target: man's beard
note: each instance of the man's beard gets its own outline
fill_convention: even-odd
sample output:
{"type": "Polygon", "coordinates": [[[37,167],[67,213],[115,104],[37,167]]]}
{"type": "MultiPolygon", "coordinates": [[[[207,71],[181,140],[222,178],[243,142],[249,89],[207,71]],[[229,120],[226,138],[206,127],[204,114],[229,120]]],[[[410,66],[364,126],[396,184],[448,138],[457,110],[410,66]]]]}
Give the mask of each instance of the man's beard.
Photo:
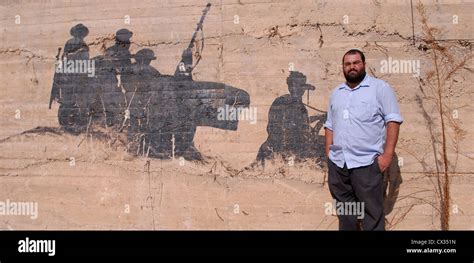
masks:
{"type": "Polygon", "coordinates": [[[358,74],[354,75],[349,75],[349,73],[346,74],[344,71],[344,74],[345,78],[348,83],[359,83],[364,79],[366,74],[365,69],[362,69],[358,74]]]}

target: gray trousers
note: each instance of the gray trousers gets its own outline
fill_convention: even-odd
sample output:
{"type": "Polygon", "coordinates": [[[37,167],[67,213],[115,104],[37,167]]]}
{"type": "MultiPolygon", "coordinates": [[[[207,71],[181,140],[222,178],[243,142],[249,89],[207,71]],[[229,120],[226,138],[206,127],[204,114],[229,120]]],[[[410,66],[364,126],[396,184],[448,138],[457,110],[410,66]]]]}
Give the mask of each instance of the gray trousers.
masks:
{"type": "Polygon", "coordinates": [[[339,230],[360,230],[360,226],[364,230],[385,230],[383,195],[383,175],[378,165],[378,161],[376,158],[374,163],[367,166],[349,169],[344,164],[344,168],[340,168],[330,160],[328,160],[328,181],[330,193],[339,205],[348,204],[343,207],[350,207],[349,204],[358,203],[363,204],[364,212],[361,216],[348,213],[337,213],[339,221],[339,230]],[[358,220],[362,217],[361,224],[358,220]]]}

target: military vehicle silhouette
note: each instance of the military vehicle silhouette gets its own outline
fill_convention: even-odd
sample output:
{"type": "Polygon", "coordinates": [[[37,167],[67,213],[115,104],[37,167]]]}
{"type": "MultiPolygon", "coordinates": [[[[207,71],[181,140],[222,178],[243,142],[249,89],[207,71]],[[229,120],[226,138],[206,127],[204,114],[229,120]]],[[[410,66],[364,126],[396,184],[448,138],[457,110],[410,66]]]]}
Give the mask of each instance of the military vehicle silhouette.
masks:
{"type": "MultiPolygon", "coordinates": [[[[87,131],[91,125],[105,127],[109,132],[126,133],[129,151],[134,154],[164,159],[182,157],[189,160],[202,160],[203,156],[194,146],[194,135],[198,126],[205,126],[228,130],[237,130],[239,119],[229,120],[218,118],[218,110],[223,107],[246,108],[250,103],[250,96],[246,91],[223,83],[193,80],[192,72],[201,58],[193,65],[193,51],[198,32],[203,30],[204,19],[212,4],[207,4],[195,31],[176,68],[174,75],[164,75],[150,65],[151,61],[156,59],[152,50],[145,48],[132,55],[129,50],[133,33],[127,29],[117,30],[114,46],[107,48],[105,54],[91,58],[95,67],[95,73],[93,77],[56,71],[51,92],[50,107],[53,101],[59,102],[58,119],[60,124],[66,131],[77,134],[87,131]]],[[[72,41],[79,44],[75,49],[66,51],[67,43],[62,57],[69,57],[73,60],[89,58],[88,48],[84,48],[83,41],[84,33],[72,41]],[[80,58],[72,57],[78,52],[82,52],[80,58]]],[[[83,32],[88,32],[87,28],[81,24],[78,28],[83,32]]]]}

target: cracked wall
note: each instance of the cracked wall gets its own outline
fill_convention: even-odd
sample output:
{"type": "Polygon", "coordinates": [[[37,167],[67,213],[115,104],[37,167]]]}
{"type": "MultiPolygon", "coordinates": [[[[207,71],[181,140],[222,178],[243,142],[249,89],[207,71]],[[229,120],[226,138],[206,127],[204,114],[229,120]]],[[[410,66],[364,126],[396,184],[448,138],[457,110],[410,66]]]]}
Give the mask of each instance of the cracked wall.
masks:
{"type": "MultiPolygon", "coordinates": [[[[49,111],[48,104],[58,50],[70,38],[69,29],[79,23],[85,24],[91,33],[84,39],[90,48],[91,57],[100,55],[114,43],[114,34],[120,27],[134,31],[130,51],[134,54],[145,47],[153,50],[157,59],[150,64],[164,74],[173,74],[206,3],[193,1],[141,1],[135,4],[128,1],[37,1],[7,0],[0,3],[0,22],[1,121],[0,138],[8,138],[1,148],[2,179],[8,180],[8,197],[21,194],[48,202],[48,198],[35,192],[45,190],[45,176],[58,176],[53,188],[58,193],[76,191],[90,195],[91,199],[74,199],[46,206],[50,218],[40,223],[25,220],[18,224],[18,228],[45,228],[49,223],[58,228],[79,227],[85,218],[74,220],[60,212],[53,212],[60,207],[71,212],[83,202],[104,211],[97,225],[88,221],[86,228],[149,228],[149,213],[166,228],[330,228],[336,225],[316,207],[330,199],[326,190],[314,193],[306,183],[324,185],[324,171],[308,161],[293,168],[284,162],[271,165],[263,170],[252,170],[251,165],[255,160],[260,147],[267,137],[268,114],[272,102],[278,97],[288,93],[286,82],[290,69],[304,73],[315,90],[303,96],[311,116],[326,108],[331,90],[343,80],[340,60],[345,51],[356,46],[366,52],[368,73],[387,81],[396,91],[404,118],[397,150],[404,180],[401,191],[405,201],[423,185],[433,186],[429,175],[436,171],[427,124],[416,96],[420,94],[419,87],[434,64],[423,40],[423,29],[416,8],[411,9],[410,1],[255,1],[211,1],[212,7],[204,23],[204,46],[200,63],[193,71],[194,80],[224,83],[245,90],[250,96],[250,106],[257,109],[257,122],[240,121],[237,131],[198,126],[194,140],[195,145],[210,163],[198,165],[185,163],[186,172],[178,161],[169,163],[152,160],[151,165],[160,169],[148,175],[142,171],[145,160],[127,156],[122,149],[112,149],[101,145],[96,138],[90,138],[20,133],[39,127],[58,127],[58,104],[49,111]],[[420,60],[421,81],[409,74],[381,72],[381,62],[390,58],[397,60],[420,60]],[[86,167],[90,164],[104,172],[108,161],[115,165],[134,163],[140,172],[131,172],[119,167],[103,178],[86,167]],[[100,182],[90,190],[78,181],[73,183],[79,190],[57,190],[70,182],[66,179],[76,175],[85,176],[89,183],[100,182]],[[267,192],[280,198],[283,204],[256,197],[242,197],[244,190],[267,192]],[[140,213],[132,214],[115,214],[127,203],[140,213]],[[249,215],[233,214],[234,203],[239,203],[249,215]],[[287,184],[296,184],[290,188],[274,182],[273,177],[287,184]],[[132,180],[133,189],[123,189],[127,180],[132,180]],[[149,211],[158,202],[166,209],[149,211]],[[77,160],[76,171],[69,166],[71,158],[77,160]],[[230,189],[217,183],[222,180],[236,188],[230,189]],[[146,188],[147,175],[155,185],[146,188]],[[189,196],[178,195],[184,188],[189,190],[189,196]],[[169,185],[169,192],[163,192],[162,184],[169,185]],[[285,199],[293,200],[297,205],[285,203],[285,199]],[[62,216],[70,223],[59,223],[62,216]],[[129,15],[130,25],[124,22],[129,15]],[[309,223],[298,223],[303,219],[309,223]]],[[[454,226],[463,229],[472,229],[472,208],[467,201],[472,185],[474,127],[469,118],[472,112],[472,59],[454,77],[451,95],[446,98],[460,126],[467,132],[459,144],[458,154],[450,150],[451,160],[456,160],[453,203],[458,203],[462,213],[454,217],[454,226]]],[[[441,29],[439,42],[456,47],[454,57],[472,53],[473,32],[472,1],[423,1],[428,10],[430,24],[441,29]]],[[[403,229],[436,227],[433,207],[417,203],[398,226],[403,229]],[[431,223],[421,223],[428,218],[431,223]]],[[[413,202],[400,203],[399,214],[390,218],[397,222],[413,202]]],[[[426,201],[435,202],[430,187],[426,187],[426,201]]],[[[433,105],[426,104],[429,115],[435,111],[433,105]]]]}

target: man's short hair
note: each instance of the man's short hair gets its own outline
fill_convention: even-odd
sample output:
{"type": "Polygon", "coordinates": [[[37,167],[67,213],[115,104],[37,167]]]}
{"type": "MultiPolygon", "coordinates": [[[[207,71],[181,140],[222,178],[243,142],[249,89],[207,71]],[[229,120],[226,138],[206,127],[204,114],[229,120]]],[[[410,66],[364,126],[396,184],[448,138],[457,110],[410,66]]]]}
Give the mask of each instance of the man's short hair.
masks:
{"type": "Polygon", "coordinates": [[[365,62],[365,56],[362,51],[361,51],[357,49],[351,49],[345,53],[342,59],[342,63],[344,63],[344,59],[346,55],[350,55],[359,54],[362,60],[362,62],[366,63],[365,62]]]}

